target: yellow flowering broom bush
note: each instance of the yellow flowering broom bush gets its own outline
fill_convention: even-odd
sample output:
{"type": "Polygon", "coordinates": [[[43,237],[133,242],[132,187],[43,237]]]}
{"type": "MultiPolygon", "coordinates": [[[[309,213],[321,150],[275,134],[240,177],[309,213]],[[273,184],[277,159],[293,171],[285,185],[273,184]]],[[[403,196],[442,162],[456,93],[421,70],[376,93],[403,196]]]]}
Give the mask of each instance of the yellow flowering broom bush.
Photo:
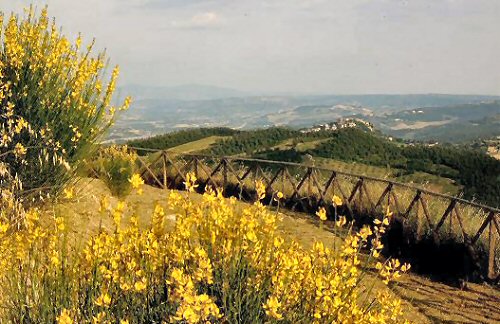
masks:
{"type": "MultiPolygon", "coordinates": [[[[82,246],[68,243],[67,229],[62,217],[42,224],[36,211],[28,212],[26,228],[14,231],[6,224],[0,225],[0,317],[4,322],[27,323],[282,323],[403,323],[401,302],[384,292],[375,297],[362,294],[363,267],[359,258],[360,250],[369,246],[368,253],[376,257],[381,248],[380,238],[385,229],[387,218],[377,222],[376,226],[363,228],[360,232],[349,235],[340,249],[333,249],[317,241],[309,251],[278,232],[279,214],[266,207],[258,200],[252,205],[243,206],[234,199],[225,199],[220,191],[208,189],[200,202],[194,202],[187,193],[171,191],[168,198],[168,207],[157,204],[148,227],[140,227],[133,207],[120,201],[112,207],[105,198],[101,204],[101,212],[114,219],[114,228],[94,235],[82,246]],[[176,210],[175,224],[172,229],[165,226],[168,209],[176,210]]],[[[396,278],[409,267],[394,260],[377,264],[382,280],[387,282],[396,278]]],[[[189,192],[196,189],[196,178],[189,173],[185,184],[189,192]]],[[[142,182],[136,174],[131,181],[134,188],[140,191],[142,182]]],[[[258,194],[261,198],[265,192],[264,185],[258,184],[258,194]]]]}
{"type": "Polygon", "coordinates": [[[54,20],[49,20],[46,7],[37,16],[31,6],[22,18],[12,13],[9,18],[0,12],[0,161],[10,174],[18,176],[25,193],[37,188],[50,188],[58,190],[69,177],[68,171],[87,153],[92,145],[114,121],[115,110],[126,109],[130,103],[130,98],[126,98],[124,103],[118,107],[112,107],[112,98],[119,72],[118,67],[106,74],[105,53],[93,54],[93,42],[83,47],[81,36],[72,41],[62,35],[54,20]]]}
{"type": "Polygon", "coordinates": [[[137,155],[133,152],[129,152],[127,145],[121,146],[112,145],[110,146],[101,148],[96,156],[86,167],[93,169],[88,172],[91,176],[95,175],[100,179],[104,181],[113,195],[121,197],[129,193],[131,188],[131,184],[129,180],[133,175],[136,168],[137,155]]]}

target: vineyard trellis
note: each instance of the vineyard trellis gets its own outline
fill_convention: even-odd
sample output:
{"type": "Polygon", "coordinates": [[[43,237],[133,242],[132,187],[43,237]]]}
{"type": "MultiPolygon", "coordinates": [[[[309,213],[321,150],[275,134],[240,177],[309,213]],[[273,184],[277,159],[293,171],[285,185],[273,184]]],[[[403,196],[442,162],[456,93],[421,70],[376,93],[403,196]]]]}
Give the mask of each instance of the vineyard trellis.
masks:
{"type": "Polygon", "coordinates": [[[284,205],[293,210],[313,212],[322,206],[326,208],[330,216],[335,215],[332,200],[333,195],[339,196],[343,202],[342,208],[345,214],[356,220],[361,214],[377,218],[389,209],[393,212],[394,217],[413,230],[417,240],[425,235],[430,235],[436,242],[449,239],[459,240],[474,255],[481,253],[485,254],[486,268],[482,269],[490,280],[498,280],[500,265],[500,244],[496,244],[500,235],[500,210],[480,203],[430,191],[420,187],[391,180],[349,173],[311,165],[236,157],[219,157],[195,154],[178,154],[166,151],[137,148],[129,148],[139,153],[138,160],[141,175],[148,184],[163,188],[174,188],[181,189],[187,173],[192,171],[199,180],[202,188],[207,185],[223,188],[227,195],[232,195],[242,199],[252,199],[256,180],[260,179],[267,187],[267,197],[271,203],[278,191],[284,193],[284,205]]]}

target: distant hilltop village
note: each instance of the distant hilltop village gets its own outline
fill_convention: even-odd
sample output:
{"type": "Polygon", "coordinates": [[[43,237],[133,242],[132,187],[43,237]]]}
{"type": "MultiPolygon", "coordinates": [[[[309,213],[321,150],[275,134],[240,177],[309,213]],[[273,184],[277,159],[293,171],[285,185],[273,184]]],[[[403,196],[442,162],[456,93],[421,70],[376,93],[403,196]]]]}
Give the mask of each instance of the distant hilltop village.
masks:
{"type": "Polygon", "coordinates": [[[305,134],[307,133],[325,131],[335,131],[340,129],[349,128],[361,128],[365,129],[369,131],[373,131],[374,127],[372,123],[359,118],[340,118],[336,120],[338,121],[328,123],[315,125],[309,128],[301,129],[300,132],[305,134]]]}
{"type": "Polygon", "coordinates": [[[491,156],[499,160],[500,160],[500,136],[496,136],[496,137],[489,140],[487,140],[483,141],[483,142],[487,149],[487,153],[491,156]]]}

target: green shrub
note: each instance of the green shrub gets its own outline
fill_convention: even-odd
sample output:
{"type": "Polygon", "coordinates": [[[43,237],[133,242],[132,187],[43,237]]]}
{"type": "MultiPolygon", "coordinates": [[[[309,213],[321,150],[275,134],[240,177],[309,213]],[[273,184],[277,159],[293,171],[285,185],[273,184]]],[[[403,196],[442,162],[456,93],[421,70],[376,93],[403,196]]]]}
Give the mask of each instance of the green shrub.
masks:
{"type": "Polygon", "coordinates": [[[91,163],[90,167],[92,167],[99,179],[104,181],[113,195],[121,197],[128,194],[130,192],[131,186],[129,180],[135,172],[135,164],[137,157],[135,153],[128,152],[127,146],[114,146],[114,145],[100,150],[96,158],[91,163]]]}

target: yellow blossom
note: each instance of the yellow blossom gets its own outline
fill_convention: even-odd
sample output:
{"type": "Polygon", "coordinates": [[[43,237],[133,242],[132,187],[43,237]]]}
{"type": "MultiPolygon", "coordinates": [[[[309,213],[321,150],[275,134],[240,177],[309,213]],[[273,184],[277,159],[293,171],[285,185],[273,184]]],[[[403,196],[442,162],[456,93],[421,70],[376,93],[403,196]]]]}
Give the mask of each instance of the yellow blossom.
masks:
{"type": "Polygon", "coordinates": [[[138,194],[142,194],[142,188],[141,188],[144,183],[144,181],[139,174],[133,174],[129,181],[134,189],[137,189],[138,194]]]}
{"type": "Polygon", "coordinates": [[[282,192],[280,191],[279,190],[276,194],[276,197],[274,199],[275,201],[279,201],[279,200],[283,199],[284,196],[282,192]]]}
{"type": "Polygon", "coordinates": [[[14,155],[17,157],[24,157],[22,156],[26,155],[27,150],[26,149],[21,143],[16,143],[14,150],[14,155]]]}
{"type": "Polygon", "coordinates": [[[343,205],[343,201],[342,200],[339,196],[335,195],[334,194],[332,201],[333,199],[333,203],[335,206],[339,206],[343,205]]]}
{"type": "Polygon", "coordinates": [[[392,217],[393,213],[390,209],[390,208],[389,204],[386,209],[386,211],[385,216],[389,218],[392,217]]]}
{"type": "Polygon", "coordinates": [[[106,317],[106,313],[104,312],[100,312],[95,316],[93,316],[92,321],[93,324],[97,324],[104,323],[105,317],[106,317]]]}
{"type": "Polygon", "coordinates": [[[347,221],[345,216],[339,216],[337,221],[335,222],[336,226],[340,227],[344,226],[347,222],[347,221]]]}
{"type": "Polygon", "coordinates": [[[95,301],[94,303],[98,306],[103,307],[109,307],[109,306],[111,302],[111,298],[108,293],[104,292],[106,293],[101,294],[95,301]]]}
{"type": "Polygon", "coordinates": [[[189,173],[187,174],[186,175],[186,180],[184,183],[184,184],[186,188],[189,192],[194,192],[198,186],[196,183],[197,181],[196,175],[193,173],[189,173]]]}
{"type": "Polygon", "coordinates": [[[134,287],[134,289],[136,292],[140,292],[146,289],[147,285],[147,282],[145,278],[144,278],[139,281],[135,282],[134,287]]]}
{"type": "Polygon", "coordinates": [[[65,229],[65,225],[64,218],[62,217],[56,217],[56,226],[59,231],[63,231],[65,229]]]}
{"type": "Polygon", "coordinates": [[[264,184],[261,180],[257,180],[255,186],[258,200],[261,200],[265,198],[266,192],[266,188],[264,184]]]}
{"type": "Polygon", "coordinates": [[[2,235],[6,233],[9,228],[9,224],[8,223],[4,223],[0,222],[0,235],[2,235]]]}
{"type": "Polygon", "coordinates": [[[59,316],[57,318],[57,324],[70,324],[74,323],[71,317],[71,313],[66,309],[63,309],[59,316]]]}
{"type": "Polygon", "coordinates": [[[323,221],[327,220],[326,209],[323,207],[322,207],[316,212],[316,216],[317,216],[323,221]]]}
{"type": "Polygon", "coordinates": [[[70,199],[74,198],[74,189],[71,187],[67,188],[64,188],[63,191],[66,199],[70,199]]]}
{"type": "Polygon", "coordinates": [[[271,296],[263,306],[264,309],[266,314],[267,315],[278,320],[282,318],[282,314],[279,313],[279,309],[281,306],[281,304],[275,296],[271,296]]]}

